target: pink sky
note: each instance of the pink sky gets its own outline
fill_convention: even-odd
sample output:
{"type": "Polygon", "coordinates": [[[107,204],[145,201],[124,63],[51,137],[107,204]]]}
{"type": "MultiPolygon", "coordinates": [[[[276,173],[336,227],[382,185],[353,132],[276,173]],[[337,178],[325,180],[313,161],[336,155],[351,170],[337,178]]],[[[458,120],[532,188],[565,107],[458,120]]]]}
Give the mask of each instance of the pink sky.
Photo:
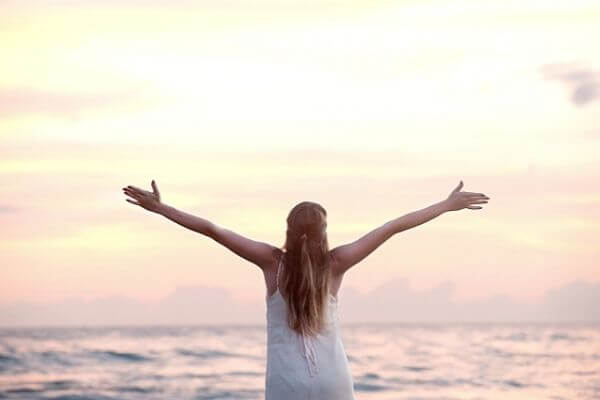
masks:
{"type": "Polygon", "coordinates": [[[28,6],[12,1],[1,6],[3,63],[0,79],[0,304],[18,300],[42,302],[70,297],[90,298],[122,294],[143,300],[158,299],[184,284],[227,288],[238,297],[258,299],[266,294],[260,270],[212,241],[126,202],[120,188],[131,185],[148,188],[154,178],[166,203],[256,239],[282,245],[287,213],[300,200],[318,201],[327,209],[330,247],[348,242],[389,220],[444,199],[462,178],[465,191],[483,192],[492,198],[482,210],[453,212],[394,237],[346,275],[344,284],[364,293],[392,279],[407,278],[415,289],[428,289],[448,280],[454,282],[458,299],[476,299],[499,293],[533,303],[549,290],[576,280],[599,281],[600,182],[600,55],[594,47],[600,37],[600,6],[594,1],[536,2],[453,2],[332,2],[321,5],[229,2],[227,7],[187,2],[36,2],[28,6]]]}

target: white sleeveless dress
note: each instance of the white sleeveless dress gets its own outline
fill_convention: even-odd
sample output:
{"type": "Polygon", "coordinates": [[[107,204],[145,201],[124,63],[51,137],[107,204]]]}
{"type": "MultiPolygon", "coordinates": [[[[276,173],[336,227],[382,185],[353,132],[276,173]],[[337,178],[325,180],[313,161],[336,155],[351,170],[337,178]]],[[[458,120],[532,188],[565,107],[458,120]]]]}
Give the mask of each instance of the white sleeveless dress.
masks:
{"type": "Polygon", "coordinates": [[[282,264],[281,258],[277,272],[277,291],[266,298],[267,308],[267,355],[265,400],[356,400],[354,393],[351,372],[341,338],[337,313],[337,299],[330,294],[328,301],[328,312],[325,329],[321,334],[313,337],[300,335],[287,326],[287,310],[285,301],[279,290],[279,275],[282,264]]]}

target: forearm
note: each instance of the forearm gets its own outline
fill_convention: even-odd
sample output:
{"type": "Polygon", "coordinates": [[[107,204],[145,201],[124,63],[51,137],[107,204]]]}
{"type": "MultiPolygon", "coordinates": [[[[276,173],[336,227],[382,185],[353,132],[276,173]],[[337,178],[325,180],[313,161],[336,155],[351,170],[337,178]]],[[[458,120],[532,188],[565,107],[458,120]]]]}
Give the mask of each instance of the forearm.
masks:
{"type": "Polygon", "coordinates": [[[158,208],[157,213],[178,224],[193,231],[209,236],[212,230],[213,224],[208,220],[185,212],[165,204],[161,204],[158,208]]]}
{"type": "Polygon", "coordinates": [[[407,230],[431,220],[448,211],[447,202],[444,200],[417,211],[412,212],[397,218],[387,223],[389,232],[392,234],[407,230]]]}

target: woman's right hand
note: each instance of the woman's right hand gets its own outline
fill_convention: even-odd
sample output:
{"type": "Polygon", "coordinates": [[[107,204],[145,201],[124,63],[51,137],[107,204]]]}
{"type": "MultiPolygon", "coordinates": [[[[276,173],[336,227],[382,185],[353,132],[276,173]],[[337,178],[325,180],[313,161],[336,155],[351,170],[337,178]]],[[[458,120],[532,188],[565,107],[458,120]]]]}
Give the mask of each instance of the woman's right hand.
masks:
{"type": "Polygon", "coordinates": [[[453,190],[445,201],[447,206],[447,211],[453,211],[460,210],[464,208],[473,209],[481,209],[481,206],[474,206],[471,204],[482,204],[486,203],[490,199],[486,195],[482,193],[468,192],[461,192],[460,190],[463,186],[462,179],[458,186],[453,190]]]}

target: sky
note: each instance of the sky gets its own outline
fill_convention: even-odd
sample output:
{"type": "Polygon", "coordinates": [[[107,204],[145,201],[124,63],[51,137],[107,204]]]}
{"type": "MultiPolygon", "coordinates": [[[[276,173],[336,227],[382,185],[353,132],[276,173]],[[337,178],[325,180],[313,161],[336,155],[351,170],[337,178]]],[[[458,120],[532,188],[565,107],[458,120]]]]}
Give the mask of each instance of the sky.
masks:
{"type": "Polygon", "coordinates": [[[126,201],[121,188],[129,184],[148,189],[154,178],[165,203],[252,238],[283,246],[288,211],[303,199],[321,203],[328,211],[328,240],[331,248],[354,240],[389,220],[444,200],[462,179],[465,191],[484,192],[491,200],[480,209],[449,212],[427,223],[394,236],[345,275],[343,289],[359,298],[397,281],[406,293],[426,293],[450,283],[452,300],[464,305],[504,295],[517,304],[541,305],[557,290],[600,283],[598,236],[600,232],[600,102],[599,3],[595,1],[271,1],[142,1],[8,0],[0,5],[2,59],[0,73],[0,307],[23,303],[42,305],[67,301],[81,302],[121,296],[149,304],[167,298],[180,287],[206,287],[225,291],[239,301],[264,301],[265,289],[261,270],[213,241],[126,201]]]}

